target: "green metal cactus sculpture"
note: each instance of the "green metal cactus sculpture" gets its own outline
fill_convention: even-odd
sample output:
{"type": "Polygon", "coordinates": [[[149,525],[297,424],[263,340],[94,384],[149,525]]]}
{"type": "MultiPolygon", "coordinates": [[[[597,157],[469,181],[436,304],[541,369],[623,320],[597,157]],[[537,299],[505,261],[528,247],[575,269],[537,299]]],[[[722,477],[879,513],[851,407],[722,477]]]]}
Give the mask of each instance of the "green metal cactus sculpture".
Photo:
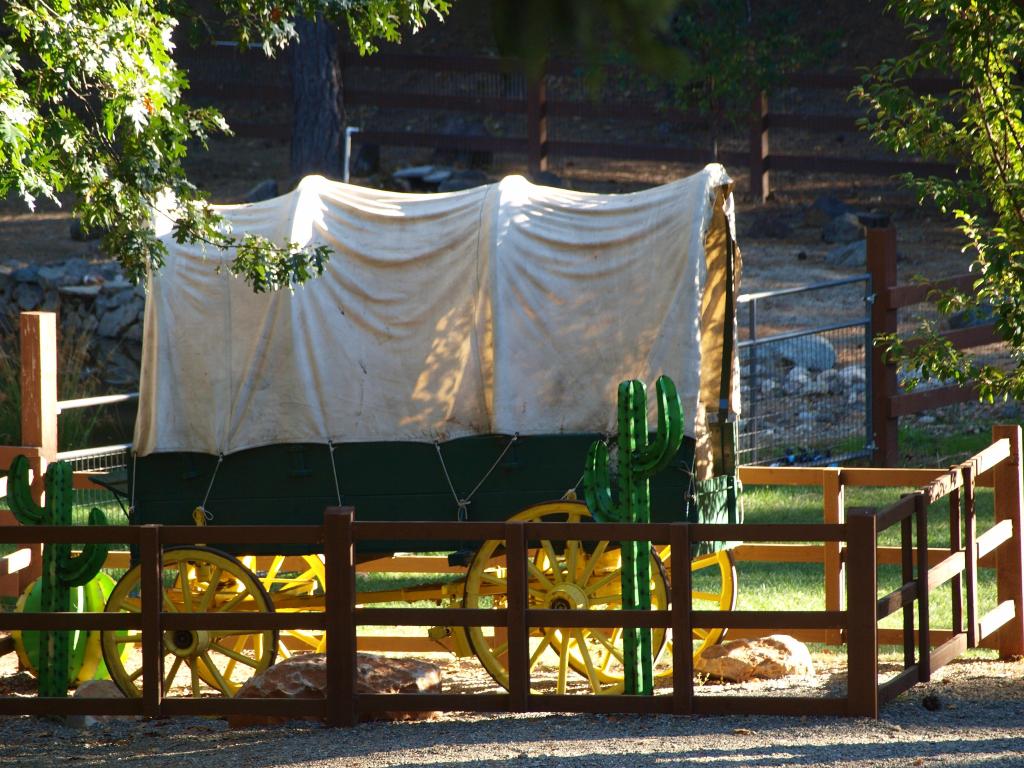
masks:
{"type": "MultiPolygon", "coordinates": [[[[585,499],[594,517],[600,522],[651,522],[649,478],[669,465],[679,449],[683,435],[683,412],[674,384],[668,376],[661,376],[656,383],[658,422],[653,443],[648,441],[646,388],[642,381],[632,380],[620,383],[618,391],[618,490],[616,503],[609,475],[609,454],[607,445],[600,441],[593,442],[588,452],[584,474],[585,499]]],[[[649,609],[651,604],[650,589],[650,541],[621,542],[623,609],[649,609]]],[[[653,693],[653,666],[650,629],[626,628],[623,632],[625,679],[625,693],[653,693]]]]}
{"type": "MultiPolygon", "coordinates": [[[[25,525],[55,525],[70,526],[73,490],[71,465],[66,462],[55,462],[48,467],[45,477],[45,504],[39,507],[32,497],[28,475],[29,465],[25,456],[18,456],[11,465],[8,484],[8,504],[18,521],[25,525]]],[[[85,585],[99,572],[107,557],[108,547],[104,544],[87,544],[79,556],[72,556],[70,543],[44,544],[42,561],[41,588],[41,610],[45,612],[67,612],[71,610],[71,588],[85,585]]],[[[69,660],[69,633],[65,631],[39,632],[39,695],[45,697],[61,697],[67,695],[69,660]]],[[[90,525],[107,525],[102,510],[92,508],[88,521],[90,525]]]]}

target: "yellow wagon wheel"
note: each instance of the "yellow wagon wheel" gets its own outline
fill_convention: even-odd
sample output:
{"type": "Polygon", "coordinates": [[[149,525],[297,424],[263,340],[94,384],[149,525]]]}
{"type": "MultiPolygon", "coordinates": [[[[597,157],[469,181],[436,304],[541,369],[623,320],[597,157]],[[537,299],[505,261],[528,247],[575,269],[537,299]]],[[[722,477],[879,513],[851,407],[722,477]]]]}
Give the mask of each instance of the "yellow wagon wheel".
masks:
{"type": "MultiPolygon", "coordinates": [[[[268,564],[265,572],[256,568],[257,556],[247,556],[240,558],[242,564],[255,573],[260,582],[272,599],[275,611],[284,613],[322,610],[324,605],[325,566],[322,557],[318,555],[289,556],[275,555],[268,564]]],[[[289,658],[294,652],[324,652],[326,645],[326,633],[320,630],[291,630],[280,630],[277,651],[280,658],[289,658]]]]}
{"type": "MultiPolygon", "coordinates": [[[[277,644],[276,632],[272,630],[165,630],[162,639],[164,666],[162,688],[166,693],[177,681],[187,686],[190,696],[217,695],[233,696],[244,682],[273,663],[277,644]]],[[[164,551],[162,562],[162,611],[167,612],[208,613],[237,612],[271,612],[275,608],[259,580],[234,557],[211,549],[198,547],[164,551]]],[[[140,630],[125,632],[103,631],[101,641],[104,659],[112,679],[127,697],[141,697],[143,680],[140,630]]],[[[127,572],[116,585],[107,602],[106,612],[141,612],[140,566],[136,566],[127,572]]]]}
{"type": "MultiPolygon", "coordinates": [[[[723,550],[691,560],[691,602],[694,610],[734,610],[737,597],[737,576],[734,558],[730,550],[723,550]]],[[[723,628],[692,628],[692,648],[695,661],[705,650],[723,640],[727,631],[723,628]]],[[[657,677],[671,676],[671,654],[673,639],[670,634],[661,658],[668,664],[662,664],[657,671],[657,677]]],[[[671,562],[672,553],[669,546],[659,550],[660,559],[667,564],[671,562]]]]}
{"type": "MultiPolygon", "coordinates": [[[[527,561],[529,606],[538,608],[608,610],[621,609],[620,560],[617,550],[609,551],[611,542],[584,543],[580,541],[555,542],[543,540],[527,561]]],[[[594,693],[613,693],[622,691],[622,655],[619,630],[588,628],[536,628],[531,630],[529,668],[534,668],[548,649],[558,657],[557,693],[566,692],[569,668],[583,675],[594,693]]],[[[505,606],[507,586],[506,573],[500,559],[504,556],[504,541],[492,540],[483,543],[474,558],[466,577],[464,605],[469,608],[505,606]]],[[[507,655],[508,643],[500,631],[488,637],[479,626],[465,629],[471,647],[491,676],[503,687],[508,687],[507,655]]],[[[591,517],[583,502],[560,501],[535,505],[515,515],[511,520],[562,522],[579,522],[591,517]]],[[[668,606],[668,587],[657,559],[652,554],[652,608],[663,609],[668,606]]],[[[659,652],[665,640],[665,630],[654,630],[653,648],[659,652]]]]}

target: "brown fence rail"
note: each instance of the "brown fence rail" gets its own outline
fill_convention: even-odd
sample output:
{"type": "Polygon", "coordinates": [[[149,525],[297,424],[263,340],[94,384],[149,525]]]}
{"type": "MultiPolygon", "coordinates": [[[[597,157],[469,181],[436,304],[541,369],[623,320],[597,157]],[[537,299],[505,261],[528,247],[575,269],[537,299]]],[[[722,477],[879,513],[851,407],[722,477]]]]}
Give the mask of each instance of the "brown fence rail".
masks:
{"type": "MultiPolygon", "coordinates": [[[[858,131],[856,115],[771,110],[768,93],[755,93],[750,121],[749,148],[745,151],[718,149],[719,137],[711,135],[715,121],[695,110],[675,107],[669,84],[662,84],[663,96],[653,101],[634,98],[618,103],[586,96],[584,67],[573,61],[551,60],[540,77],[529,81],[517,59],[463,55],[429,55],[383,52],[365,58],[348,51],[341,58],[344,105],[392,110],[458,111],[487,115],[522,116],[526,128],[514,136],[456,135],[429,130],[388,130],[369,124],[352,137],[352,142],[390,146],[449,148],[525,155],[530,171],[546,170],[550,157],[593,157],[700,164],[715,161],[749,168],[751,196],[763,202],[772,193],[772,173],[782,171],[886,176],[910,171],[931,175],[952,175],[953,165],[901,159],[773,152],[769,138],[777,132],[841,133],[858,131]],[[548,139],[557,121],[570,119],[601,121],[615,119],[663,121],[710,135],[698,146],[674,146],[661,141],[585,141],[574,138],[548,139]],[[395,74],[418,72],[443,82],[455,75],[490,75],[501,80],[479,92],[460,92],[441,86],[422,93],[397,85],[388,77],[388,86],[367,87],[362,76],[369,68],[395,74]],[[580,86],[567,89],[576,97],[568,97],[554,86],[568,83],[580,86]]],[[[266,103],[290,101],[291,89],[285,78],[275,82],[225,83],[214,62],[239,55],[230,46],[199,50],[188,59],[194,95],[224,101],[266,103]]],[[[862,80],[858,73],[803,73],[790,76],[780,87],[802,91],[846,93],[862,80]]],[[[292,126],[286,122],[233,121],[236,136],[288,140],[292,126]]],[[[940,91],[953,87],[949,79],[919,76],[910,82],[917,90],[940,91]]]]}
{"type": "MultiPolygon", "coordinates": [[[[873,463],[880,466],[895,466],[899,461],[898,423],[899,417],[978,399],[974,386],[949,385],[912,392],[901,392],[897,374],[897,365],[886,357],[883,348],[875,346],[872,351],[871,369],[872,423],[874,448],[873,463]]],[[[899,285],[897,281],[896,230],[890,226],[867,229],[867,267],[871,275],[874,298],[871,310],[872,334],[896,334],[899,328],[899,309],[935,300],[945,292],[951,290],[970,291],[976,276],[965,274],[924,284],[899,285]]],[[[960,351],[1001,342],[992,321],[965,328],[946,331],[939,335],[960,351]]],[[[907,345],[908,352],[916,347],[912,343],[907,345]]]]}

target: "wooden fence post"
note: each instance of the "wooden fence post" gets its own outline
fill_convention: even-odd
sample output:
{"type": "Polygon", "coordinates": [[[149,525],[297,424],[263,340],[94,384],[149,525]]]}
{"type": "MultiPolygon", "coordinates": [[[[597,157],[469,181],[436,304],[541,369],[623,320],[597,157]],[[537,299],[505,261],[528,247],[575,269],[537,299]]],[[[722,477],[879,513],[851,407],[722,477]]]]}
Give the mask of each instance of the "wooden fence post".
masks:
{"type": "Polygon", "coordinates": [[[750,136],[750,192],[752,200],[756,203],[763,203],[767,201],[772,192],[770,179],[769,166],[768,97],[766,92],[762,90],[754,95],[750,136]]]}
{"type": "Polygon", "coordinates": [[[878,718],[878,675],[876,521],[873,511],[850,514],[848,525],[848,610],[847,615],[848,701],[849,715],[878,718]]]}
{"type": "Polygon", "coordinates": [[[918,610],[918,681],[928,683],[931,679],[931,624],[930,611],[928,533],[928,506],[922,492],[917,492],[914,496],[917,557],[917,579],[918,594],[916,599],[918,610]]]}
{"type": "Polygon", "coordinates": [[[508,521],[506,527],[507,598],[506,604],[508,635],[507,663],[509,680],[509,710],[513,712],[524,712],[528,710],[530,681],[529,658],[529,640],[530,628],[526,622],[526,610],[528,605],[527,551],[524,523],[520,521],[508,521]]]}
{"type": "Polygon", "coordinates": [[[355,596],[355,563],[353,533],[353,516],[351,508],[326,508],[324,516],[325,590],[325,609],[327,618],[326,665],[327,686],[326,721],[329,726],[355,726],[358,722],[358,713],[355,703],[355,687],[357,666],[356,627],[354,620],[355,596]]]}
{"type": "Polygon", "coordinates": [[[672,523],[670,527],[671,550],[675,555],[670,562],[672,593],[671,599],[673,642],[672,650],[673,678],[673,715],[693,715],[693,673],[692,632],[690,612],[692,607],[690,556],[691,545],[688,523],[672,523]]]}
{"type": "MultiPolygon", "coordinates": [[[[844,592],[844,566],[842,560],[840,542],[824,542],[824,566],[825,610],[830,611],[842,611],[844,592]]],[[[844,488],[841,478],[841,469],[822,469],[823,522],[827,524],[840,524],[845,522],[845,499],[844,488]]],[[[828,629],[827,634],[829,644],[839,645],[843,642],[842,629],[828,629]]]]}
{"type": "Polygon", "coordinates": [[[1010,457],[993,468],[995,521],[1011,520],[1013,528],[1012,537],[996,549],[997,589],[997,602],[1013,601],[1015,609],[1014,617],[999,630],[998,643],[1000,658],[1024,655],[1024,537],[1022,533],[1022,508],[1024,501],[1022,494],[1022,437],[1020,425],[998,425],[993,427],[992,434],[993,440],[1007,438],[1010,443],[1010,457]]]}
{"type": "MultiPolygon", "coordinates": [[[[41,456],[30,460],[33,473],[32,494],[36,503],[40,503],[43,491],[42,477],[49,463],[56,460],[58,448],[57,421],[57,348],[56,315],[51,312],[22,312],[20,316],[20,329],[21,445],[39,447],[41,456]]],[[[30,565],[19,572],[19,593],[41,574],[42,544],[25,545],[32,552],[30,565]]]]}
{"type": "Polygon", "coordinates": [[[548,170],[547,102],[546,97],[546,77],[543,71],[537,77],[528,79],[527,92],[527,119],[528,167],[531,175],[548,170]]]}
{"type": "MultiPolygon", "coordinates": [[[[867,266],[871,276],[873,299],[871,310],[871,327],[873,336],[884,333],[896,333],[898,326],[897,308],[891,307],[889,290],[896,285],[897,276],[896,253],[896,231],[890,225],[879,227],[868,227],[866,231],[867,266]]],[[[898,419],[890,415],[890,398],[898,392],[896,365],[886,362],[882,348],[873,345],[871,352],[871,390],[873,443],[874,447],[872,461],[876,466],[891,467],[896,465],[899,459],[898,440],[898,419]]]]}
{"type": "Polygon", "coordinates": [[[163,692],[163,645],[160,614],[163,608],[162,560],[160,546],[160,526],[152,524],[141,526],[139,533],[140,573],[142,628],[142,660],[143,676],[142,695],[144,716],[150,718],[160,717],[163,692]]]}

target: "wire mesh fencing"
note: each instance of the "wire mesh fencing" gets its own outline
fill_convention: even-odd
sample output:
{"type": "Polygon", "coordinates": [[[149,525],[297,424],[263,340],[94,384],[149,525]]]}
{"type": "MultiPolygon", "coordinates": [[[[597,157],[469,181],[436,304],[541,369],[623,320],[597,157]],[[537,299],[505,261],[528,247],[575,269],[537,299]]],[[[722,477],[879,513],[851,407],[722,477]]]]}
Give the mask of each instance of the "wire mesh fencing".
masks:
{"type": "Polygon", "coordinates": [[[870,320],[867,305],[870,294],[870,279],[865,275],[825,283],[740,296],[738,320],[744,331],[739,345],[742,411],[739,427],[738,463],[750,464],[825,466],[866,456],[871,452],[870,385],[870,320]],[[806,328],[809,318],[827,322],[806,328]]]}
{"type": "MultiPolygon", "coordinates": [[[[98,474],[119,470],[126,470],[130,445],[120,444],[59,453],[58,459],[69,462],[74,472],[94,472],[98,474]]],[[[89,511],[95,506],[105,513],[108,524],[116,524],[128,522],[125,504],[111,491],[99,489],[76,489],[73,495],[72,518],[75,525],[87,524],[89,511]]]]}

